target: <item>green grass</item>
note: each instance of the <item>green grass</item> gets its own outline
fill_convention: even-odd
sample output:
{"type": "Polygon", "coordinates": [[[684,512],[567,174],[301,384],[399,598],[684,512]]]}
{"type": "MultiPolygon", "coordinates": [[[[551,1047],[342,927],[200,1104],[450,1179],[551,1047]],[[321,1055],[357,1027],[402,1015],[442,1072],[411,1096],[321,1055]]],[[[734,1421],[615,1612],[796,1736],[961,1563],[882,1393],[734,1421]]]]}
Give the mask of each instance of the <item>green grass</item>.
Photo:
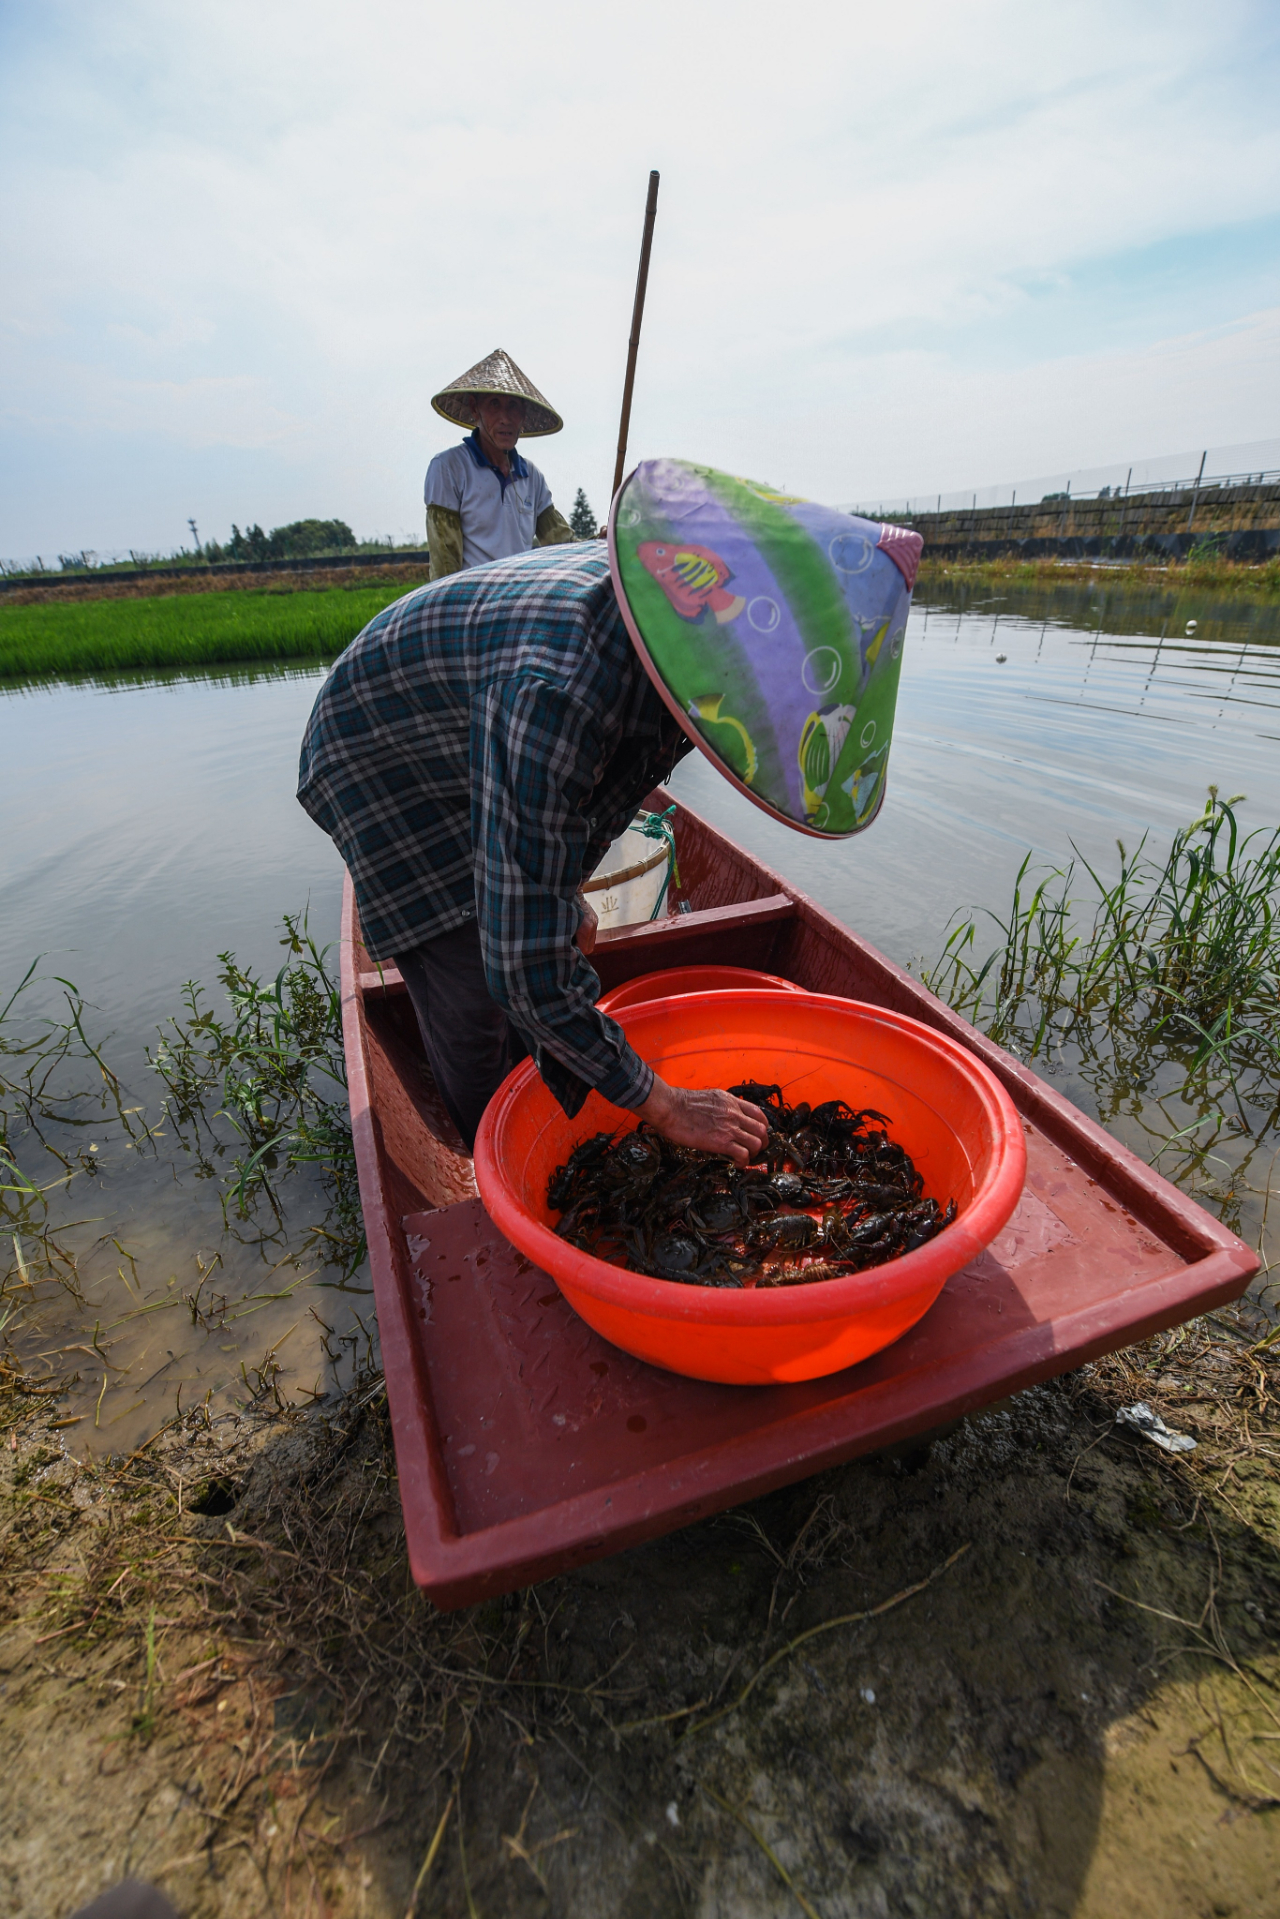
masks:
{"type": "Polygon", "coordinates": [[[238,590],[0,608],[0,680],[261,660],[331,657],[339,653],[377,612],[412,589],[401,582],[380,585],[291,592],[238,590]]]}

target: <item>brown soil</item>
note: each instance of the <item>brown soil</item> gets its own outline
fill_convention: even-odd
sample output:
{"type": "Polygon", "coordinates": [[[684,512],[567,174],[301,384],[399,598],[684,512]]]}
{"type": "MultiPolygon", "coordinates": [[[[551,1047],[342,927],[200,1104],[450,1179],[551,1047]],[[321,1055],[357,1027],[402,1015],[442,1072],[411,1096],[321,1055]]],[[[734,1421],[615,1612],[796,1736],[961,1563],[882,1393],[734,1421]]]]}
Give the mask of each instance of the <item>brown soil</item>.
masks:
{"type": "Polygon", "coordinates": [[[105,599],[118,599],[243,590],[274,593],[289,593],[335,587],[378,587],[388,584],[421,585],[430,577],[427,565],[421,561],[373,567],[335,566],[295,571],[284,568],[267,573],[227,575],[193,574],[189,579],[169,577],[155,580],[115,581],[89,578],[73,579],[62,585],[25,588],[16,587],[0,596],[0,607],[105,599]]]}
{"type": "Polygon", "coordinates": [[[1280,1432],[1276,1364],[1249,1315],[1204,1321],[1011,1402],[904,1456],[860,1462],[644,1548],[464,1613],[438,1615],[409,1584],[384,1401],[371,1380],[326,1413],[176,1421],[129,1462],[77,1461],[16,1379],[4,1399],[0,1732],[8,1812],[0,1842],[0,1913],[56,1919],[126,1872],[157,1881],[186,1915],[539,1915],[756,1919],[786,1914],[1181,1919],[1280,1912],[1280,1432]],[[1172,1458],[1115,1424],[1116,1407],[1142,1397],[1199,1440],[1197,1452],[1172,1458]]]}

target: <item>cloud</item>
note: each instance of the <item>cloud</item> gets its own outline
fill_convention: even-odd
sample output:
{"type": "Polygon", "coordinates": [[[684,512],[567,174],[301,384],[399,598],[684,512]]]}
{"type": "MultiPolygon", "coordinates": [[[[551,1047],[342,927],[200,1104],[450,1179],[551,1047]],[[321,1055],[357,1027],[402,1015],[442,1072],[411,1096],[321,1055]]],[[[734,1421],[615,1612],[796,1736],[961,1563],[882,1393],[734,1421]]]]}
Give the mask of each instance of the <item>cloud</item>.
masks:
{"type": "Polygon", "coordinates": [[[27,433],[75,431],[80,434],[166,439],[194,449],[217,447],[258,450],[297,441],[306,424],[272,405],[267,382],[251,376],[197,377],[185,381],[126,379],[104,374],[100,369],[61,363],[56,396],[47,389],[28,399],[13,395],[5,409],[8,418],[27,433]]]}
{"type": "MultiPolygon", "coordinates": [[[[566,434],[533,450],[560,492],[607,490],[647,168],[664,174],[634,421],[636,449],[701,452],[844,499],[871,489],[1073,464],[1099,456],[1098,439],[1158,445],[1240,437],[1228,328],[1280,299],[1280,284],[1245,257],[1210,280],[1187,265],[1148,315],[1148,253],[1280,212],[1277,18],[1268,7],[1226,0],[1210,16],[1183,0],[1031,10],[1013,0],[921,1],[912,10],[654,0],[642,15],[567,1],[544,13],[493,0],[478,36],[474,13],[381,0],[357,10],[331,0],[175,12],[167,0],[125,0],[103,12],[56,1],[7,16],[0,151],[9,186],[4,301],[7,391],[20,393],[24,461],[62,445],[63,486],[16,488],[0,549],[164,538],[143,444],[149,433],[192,449],[187,492],[205,524],[331,509],[364,525],[403,525],[444,428],[428,410],[429,392],[496,344],[506,345],[567,416],[566,434]],[[1081,290],[1098,261],[1135,263],[1103,299],[1081,290]],[[219,445],[264,453],[258,472],[201,458],[219,445]],[[132,526],[99,526],[108,464],[113,512],[132,526]]],[[[1261,378],[1270,348],[1248,346],[1261,378]]]]}
{"type": "MultiPolygon", "coordinates": [[[[831,443],[823,414],[810,408],[797,424],[801,430],[779,453],[792,464],[774,473],[779,482],[843,501],[920,497],[970,487],[976,490],[1075,469],[1135,465],[1178,450],[1254,442],[1276,426],[1276,414],[1259,400],[1280,391],[1280,306],[1220,328],[1150,342],[1139,350],[1065,356],[1011,368],[963,368],[939,352],[884,353],[856,369],[872,393],[856,452],[831,443]]],[[[722,456],[731,467],[745,450],[740,433],[722,456]]]]}

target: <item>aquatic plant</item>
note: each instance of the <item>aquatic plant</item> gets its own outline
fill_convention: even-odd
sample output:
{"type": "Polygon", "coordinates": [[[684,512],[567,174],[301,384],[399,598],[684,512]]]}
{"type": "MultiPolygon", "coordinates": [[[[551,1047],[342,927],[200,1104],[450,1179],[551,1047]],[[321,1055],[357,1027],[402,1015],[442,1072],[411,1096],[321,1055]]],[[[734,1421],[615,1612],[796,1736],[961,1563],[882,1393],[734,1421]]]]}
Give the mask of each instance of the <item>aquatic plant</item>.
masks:
{"type": "Polygon", "coordinates": [[[76,1260],[53,1223],[52,1196],[65,1193],[77,1175],[93,1178],[98,1170],[98,1142],[85,1143],[80,1136],[90,1126],[99,1137],[113,1128],[133,1142],[148,1137],[137,1107],[125,1107],[123,1085],[85,1029],[86,1003],[71,980],[40,973],[37,958],[0,1008],[0,1229],[4,1266],[0,1286],[0,1325],[6,1324],[14,1297],[33,1293],[39,1281],[52,1278],[77,1291],[76,1260]],[[57,1012],[39,1010],[39,996],[52,987],[62,1005],[57,1012]]]}
{"type": "MultiPolygon", "coordinates": [[[[1254,1147],[1280,1129],[1280,829],[1241,833],[1235,809],[1243,795],[1224,801],[1212,786],[1204,812],[1175,834],[1163,860],[1148,855],[1146,836],[1132,854],[1118,841],[1118,875],[1109,880],[1079,854],[1063,868],[1034,871],[1030,854],[1020,866],[1007,912],[965,913],[955,917],[938,960],[922,974],[931,991],[1028,1061],[1044,1056],[1051,1070],[1064,1065],[1089,1087],[1098,1115],[1109,1125],[1120,1115],[1137,1115],[1154,1141],[1154,1158],[1176,1145],[1186,1155],[1179,1177],[1200,1172],[1227,1135],[1254,1147]],[[1181,1107],[1159,1139],[1158,1115],[1172,1112],[1171,1101],[1181,1107]],[[989,924],[998,937],[988,952],[982,929],[989,924]]],[[[1233,1215],[1237,1197],[1227,1179],[1225,1214],[1233,1215]]],[[[1233,1153],[1238,1173],[1249,1157],[1233,1153]]]]}
{"type": "Polygon", "coordinates": [[[988,913],[1004,940],[975,965],[979,920],[970,914],[955,921],[938,962],[925,976],[929,987],[1000,1040],[1022,1036],[1032,1057],[1041,1050],[1051,1029],[1061,1034],[1102,1015],[1200,1037],[1202,1050],[1237,1054],[1248,1032],[1280,1074],[1277,983],[1280,972],[1280,829],[1241,834],[1234,810],[1242,795],[1223,801],[1213,786],[1200,817],[1176,833],[1163,863],[1147,857],[1147,835],[1131,856],[1119,840],[1120,874],[1110,885],[1080,854],[1064,870],[1052,869],[1029,891],[1031,854],[1018,870],[1008,919],[988,913]],[[1073,891],[1078,861],[1096,891],[1092,925],[1082,931],[1073,891]]]}
{"type": "Polygon", "coordinates": [[[148,1058],[167,1088],[166,1110],[201,1176],[220,1178],[227,1223],[252,1224],[264,1238],[281,1239],[287,1224],[279,1186],[289,1174],[305,1166],[318,1170],[329,1197],[326,1218],[308,1228],[318,1250],[350,1276],[364,1258],[364,1233],[347,1106],[339,989],[326,964],[331,948],[319,948],[308,930],[305,915],[285,915],[282,941],[291,956],[269,983],[240,966],[232,952],[220,953],[220,978],[231,1012],[223,1019],[206,1003],[205,988],[193,980],[183,987],[184,1012],[163,1023],[159,1047],[148,1058]]]}
{"type": "Polygon", "coordinates": [[[0,680],[266,659],[330,658],[339,653],[374,615],[412,588],[397,582],[306,591],[225,591],[0,607],[0,680]]]}

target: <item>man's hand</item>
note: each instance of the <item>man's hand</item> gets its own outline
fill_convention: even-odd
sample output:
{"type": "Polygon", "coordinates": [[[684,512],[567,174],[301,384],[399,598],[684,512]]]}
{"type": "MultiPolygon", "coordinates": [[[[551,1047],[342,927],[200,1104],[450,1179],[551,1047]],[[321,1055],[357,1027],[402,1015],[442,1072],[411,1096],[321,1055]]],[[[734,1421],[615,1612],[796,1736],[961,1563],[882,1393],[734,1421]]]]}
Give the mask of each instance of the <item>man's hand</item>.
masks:
{"type": "Polygon", "coordinates": [[[574,941],[584,955],[590,955],[594,949],[598,927],[598,916],[580,889],[577,895],[577,901],[581,917],[574,941]]]}
{"type": "Polygon", "coordinates": [[[760,1108],[723,1090],[690,1090],[673,1087],[655,1076],[649,1099],[636,1110],[638,1116],[675,1143],[730,1157],[743,1167],[756,1158],[764,1147],[769,1127],[760,1108]]]}

